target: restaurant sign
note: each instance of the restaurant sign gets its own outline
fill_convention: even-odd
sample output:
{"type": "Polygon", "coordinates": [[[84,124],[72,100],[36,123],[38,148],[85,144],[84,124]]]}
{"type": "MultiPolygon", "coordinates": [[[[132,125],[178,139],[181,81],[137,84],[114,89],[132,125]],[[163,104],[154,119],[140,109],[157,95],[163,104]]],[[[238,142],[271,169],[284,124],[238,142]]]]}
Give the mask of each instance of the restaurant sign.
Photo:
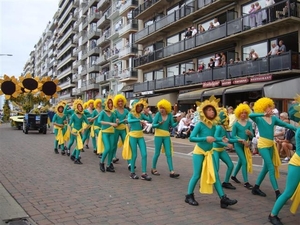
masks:
{"type": "Polygon", "coordinates": [[[215,87],[220,85],[220,81],[211,81],[207,82],[204,82],[203,84],[203,88],[211,87],[215,87]]]}
{"type": "Polygon", "coordinates": [[[245,84],[249,82],[249,79],[247,78],[236,78],[238,79],[234,79],[232,82],[232,84],[245,84]]]}
{"type": "Polygon", "coordinates": [[[261,75],[253,77],[250,78],[250,82],[252,83],[256,82],[271,81],[272,79],[272,74],[267,74],[269,75],[261,75]]]}
{"type": "Polygon", "coordinates": [[[230,86],[232,84],[232,80],[228,79],[230,80],[222,80],[221,82],[221,86],[230,86]]]}

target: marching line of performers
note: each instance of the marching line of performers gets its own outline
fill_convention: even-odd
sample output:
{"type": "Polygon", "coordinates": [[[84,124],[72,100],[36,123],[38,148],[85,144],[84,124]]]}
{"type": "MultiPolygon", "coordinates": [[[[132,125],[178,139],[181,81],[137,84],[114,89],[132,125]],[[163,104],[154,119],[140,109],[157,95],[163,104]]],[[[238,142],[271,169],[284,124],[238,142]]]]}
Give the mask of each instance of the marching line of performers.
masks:
{"type": "MultiPolygon", "coordinates": [[[[195,143],[192,158],[193,174],[189,182],[185,202],[194,206],[199,205],[194,196],[194,190],[198,181],[200,180],[200,193],[209,194],[213,193],[214,186],[220,198],[220,207],[224,208],[236,204],[237,200],[228,198],[223,189],[236,189],[229,181],[230,179],[237,183],[241,183],[236,176],[241,168],[245,188],[249,189],[255,195],[266,197],[260,186],[268,172],[276,198],[276,202],[268,218],[271,223],[277,225],[282,223],[277,214],[290,197],[293,201],[291,212],[295,213],[300,202],[300,129],[282,121],[273,115],[274,103],[272,99],[264,97],[255,102],[252,113],[250,107],[246,104],[240,104],[234,111],[237,120],[233,125],[231,138],[226,131],[229,121],[226,108],[219,107],[219,100],[212,96],[207,100],[197,103],[197,110],[199,114],[199,120],[191,133],[189,140],[195,143]],[[280,193],[277,182],[279,175],[280,158],[274,140],[274,129],[276,125],[288,128],[296,132],[295,136],[296,142],[296,151],[289,163],[285,192],[280,193]],[[247,173],[252,173],[252,156],[249,146],[250,141],[253,136],[252,125],[249,119],[256,123],[260,136],[258,140],[258,150],[263,160],[263,167],[253,187],[249,182],[247,173]],[[221,184],[218,172],[220,159],[226,164],[227,168],[224,180],[221,184]],[[238,162],[235,168],[230,157],[225,149],[235,149],[238,157],[238,162]]],[[[147,151],[143,131],[146,122],[151,123],[155,131],[154,136],[155,151],[152,160],[151,174],[155,176],[161,175],[156,168],[160,152],[165,154],[171,178],[179,178],[180,174],[174,171],[172,158],[173,154],[173,147],[169,131],[171,127],[175,127],[179,124],[173,119],[171,103],[163,98],[157,104],[158,111],[153,118],[147,109],[147,102],[143,99],[134,100],[131,104],[131,111],[125,108],[127,101],[123,95],[119,94],[113,97],[109,96],[104,100],[100,99],[90,100],[85,104],[79,99],[75,100],[71,110],[65,102],[61,102],[55,107],[56,113],[53,118],[55,138],[54,145],[54,153],[59,154],[58,147],[63,155],[67,154],[76,164],[81,164],[81,153],[86,142],[91,138],[94,151],[100,157],[100,172],[115,172],[114,164],[119,160],[116,155],[118,148],[123,146],[122,157],[127,161],[130,178],[151,181],[152,179],[147,173],[147,151]],[[140,178],[135,172],[137,155],[137,147],[139,147],[141,156],[141,173],[140,178]],[[71,154],[70,150],[75,141],[76,145],[71,154]]],[[[300,106],[294,105],[290,108],[289,113],[296,122],[300,122],[300,106]]]]}

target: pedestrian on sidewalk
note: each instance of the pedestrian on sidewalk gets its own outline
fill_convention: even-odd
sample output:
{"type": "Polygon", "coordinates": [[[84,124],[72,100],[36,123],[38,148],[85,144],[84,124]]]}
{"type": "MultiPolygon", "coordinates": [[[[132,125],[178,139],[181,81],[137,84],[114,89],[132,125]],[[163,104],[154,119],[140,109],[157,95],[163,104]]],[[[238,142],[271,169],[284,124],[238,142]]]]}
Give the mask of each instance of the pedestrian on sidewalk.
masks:
{"type": "Polygon", "coordinates": [[[165,153],[170,173],[170,178],[178,178],[180,175],[174,172],[172,157],[173,153],[173,147],[170,136],[170,127],[175,128],[178,124],[178,122],[175,122],[171,113],[172,107],[170,102],[164,99],[163,99],[157,103],[157,107],[159,111],[156,114],[153,120],[153,128],[155,128],[154,140],[155,148],[155,152],[153,156],[151,173],[157,176],[161,174],[156,170],[157,161],[161,151],[165,153]]]}
{"type": "Polygon", "coordinates": [[[253,136],[252,123],[249,119],[249,114],[252,112],[248,104],[239,104],[237,108],[236,108],[234,112],[237,120],[234,124],[232,130],[232,138],[239,138],[245,140],[244,142],[234,143],[234,148],[238,156],[238,162],[233,173],[231,179],[237,183],[241,183],[236,177],[240,169],[242,168],[242,174],[244,183],[244,187],[250,190],[254,187],[249,183],[248,178],[248,172],[252,174],[252,155],[249,147],[250,145],[250,141],[253,136]]]}
{"type": "Polygon", "coordinates": [[[187,193],[185,197],[185,202],[196,207],[198,204],[194,197],[194,191],[196,184],[201,176],[200,187],[200,193],[209,194],[213,194],[213,184],[220,198],[220,204],[221,208],[226,208],[230,205],[233,205],[237,203],[237,200],[232,200],[227,197],[223,191],[222,186],[220,182],[218,173],[216,167],[216,163],[213,158],[213,142],[218,141],[228,142],[228,139],[225,137],[214,137],[216,128],[216,123],[217,125],[219,120],[218,111],[219,107],[218,105],[219,99],[217,100],[214,96],[210,96],[209,100],[206,100],[200,104],[199,110],[200,118],[201,122],[196,125],[190,137],[190,141],[196,143],[193,153],[193,174],[189,182],[187,193]]]}
{"type": "Polygon", "coordinates": [[[273,100],[267,97],[263,97],[256,101],[253,108],[255,113],[251,113],[249,116],[257,125],[259,132],[260,136],[258,140],[258,148],[259,152],[263,159],[263,167],[256,181],[255,185],[252,190],[252,194],[261,196],[266,198],[266,194],[260,190],[260,186],[266,175],[269,172],[270,181],[276,195],[276,199],[280,196],[280,192],[278,186],[277,179],[279,176],[279,167],[281,163],[278,151],[276,146],[276,142],[274,142],[274,129],[275,125],[278,125],[296,131],[296,127],[284,122],[275,116],[274,117],[272,111],[275,106],[273,100]]]}

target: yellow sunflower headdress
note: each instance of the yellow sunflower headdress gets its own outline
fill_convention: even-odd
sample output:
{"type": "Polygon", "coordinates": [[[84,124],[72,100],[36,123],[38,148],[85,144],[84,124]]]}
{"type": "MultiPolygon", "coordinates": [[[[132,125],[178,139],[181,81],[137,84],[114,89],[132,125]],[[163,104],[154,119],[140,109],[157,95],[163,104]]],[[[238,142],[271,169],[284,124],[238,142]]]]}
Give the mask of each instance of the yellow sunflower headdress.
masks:
{"type": "Polygon", "coordinates": [[[94,107],[94,101],[95,100],[91,99],[89,100],[88,100],[87,104],[87,108],[91,107],[90,106],[90,104],[93,104],[94,107]]]}
{"type": "Polygon", "coordinates": [[[131,113],[137,118],[141,117],[140,116],[140,115],[141,114],[136,112],[136,107],[139,105],[143,105],[143,109],[148,107],[148,105],[146,101],[147,100],[141,99],[137,100],[134,100],[131,105],[132,106],[131,113]]]}
{"type": "Polygon", "coordinates": [[[65,106],[62,101],[58,103],[55,107],[55,113],[61,117],[64,115],[63,112],[62,110],[62,113],[60,113],[58,109],[59,109],[61,106],[63,110],[64,108],[65,106]]]}
{"type": "Polygon", "coordinates": [[[240,116],[242,112],[246,112],[247,113],[247,117],[248,119],[250,112],[251,114],[251,110],[248,104],[244,104],[242,103],[238,105],[234,111],[235,117],[238,119],[240,119],[240,116]]]}
{"type": "Polygon", "coordinates": [[[84,104],[83,103],[81,99],[76,99],[73,104],[73,108],[75,112],[75,113],[79,114],[83,114],[83,109],[80,113],[80,111],[78,111],[78,105],[81,105],[83,107],[84,104]]]}
{"type": "Polygon", "coordinates": [[[171,112],[172,108],[171,103],[165,99],[160,100],[157,104],[157,107],[158,109],[162,107],[165,109],[167,114],[171,112]]]}
{"type": "Polygon", "coordinates": [[[123,107],[126,105],[127,101],[124,95],[120,94],[118,94],[114,97],[113,102],[113,104],[116,109],[118,106],[118,101],[121,100],[123,101],[123,107]]]}
{"type": "Polygon", "coordinates": [[[113,105],[113,97],[114,96],[108,95],[104,103],[104,110],[109,111],[113,111],[113,107],[112,109],[109,109],[108,104],[109,100],[111,100],[113,105]]]}
{"type": "Polygon", "coordinates": [[[296,94],[298,95],[295,98],[295,103],[292,105],[290,107],[288,111],[289,118],[294,121],[298,123],[300,122],[300,95],[296,94]]]}
{"type": "Polygon", "coordinates": [[[275,105],[272,99],[265,97],[258,99],[254,104],[253,109],[255,113],[264,113],[267,107],[269,106],[273,109],[275,106],[275,105]]]}
{"type": "Polygon", "coordinates": [[[220,119],[220,124],[221,124],[226,128],[228,127],[229,123],[229,117],[227,111],[227,109],[223,107],[219,109],[221,110],[220,111],[219,115],[220,119]]]}
{"type": "Polygon", "coordinates": [[[41,90],[42,84],[39,79],[39,77],[35,77],[34,79],[30,73],[28,73],[24,76],[21,76],[19,79],[21,88],[23,89],[25,93],[32,93],[34,94],[41,90]]]}
{"type": "Polygon", "coordinates": [[[83,109],[87,109],[88,105],[86,101],[84,104],[83,102],[83,109]]]}
{"type": "Polygon", "coordinates": [[[102,100],[100,99],[96,99],[94,102],[94,107],[95,109],[98,108],[98,107],[99,102],[102,107],[102,100]]]}
{"type": "MultiPolygon", "coordinates": [[[[212,95],[209,99],[202,102],[201,103],[198,110],[199,110],[200,121],[201,121],[207,125],[209,126],[218,124],[220,119],[219,116],[219,108],[218,104],[220,100],[221,99],[217,99],[213,96],[212,95]],[[204,111],[208,106],[214,107],[213,108],[215,112],[215,117],[212,119],[208,119],[205,114],[204,111]]],[[[199,104],[198,102],[197,104],[199,104]]]]}
{"type": "Polygon", "coordinates": [[[21,88],[18,83],[17,79],[14,76],[10,77],[6,75],[4,75],[4,79],[0,79],[0,95],[2,95],[4,94],[6,99],[10,99],[11,97],[16,98],[22,93],[21,88]]]}

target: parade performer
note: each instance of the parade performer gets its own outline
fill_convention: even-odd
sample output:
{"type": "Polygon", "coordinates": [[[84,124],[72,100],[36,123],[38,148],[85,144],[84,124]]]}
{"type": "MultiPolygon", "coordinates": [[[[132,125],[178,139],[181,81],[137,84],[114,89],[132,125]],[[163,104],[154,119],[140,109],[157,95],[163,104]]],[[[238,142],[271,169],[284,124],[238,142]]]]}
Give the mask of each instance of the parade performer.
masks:
{"type": "Polygon", "coordinates": [[[197,183],[199,179],[201,173],[200,189],[200,193],[213,194],[213,184],[217,191],[220,198],[221,198],[220,203],[221,208],[226,208],[230,205],[233,205],[237,203],[237,200],[232,200],[227,197],[224,193],[219,179],[218,173],[216,169],[215,162],[212,155],[213,153],[213,142],[218,141],[228,142],[228,139],[224,137],[214,137],[216,126],[219,120],[218,113],[218,101],[213,95],[209,99],[202,102],[199,108],[200,120],[201,120],[195,127],[190,136],[190,141],[197,143],[194,149],[193,154],[193,174],[189,182],[187,194],[185,197],[185,202],[196,207],[198,204],[194,197],[194,190],[197,183]]]}
{"type": "Polygon", "coordinates": [[[242,174],[244,182],[244,187],[250,190],[254,187],[248,182],[248,172],[252,174],[252,156],[251,152],[249,148],[249,142],[253,135],[252,123],[249,120],[249,115],[251,111],[250,107],[246,104],[239,104],[235,110],[234,113],[237,119],[237,121],[233,124],[232,131],[232,138],[240,138],[246,141],[242,143],[234,143],[234,148],[238,156],[238,162],[235,169],[232,177],[230,178],[237,183],[241,183],[236,177],[236,176],[242,167],[242,174]]]}
{"type": "MultiPolygon", "coordinates": [[[[293,202],[290,211],[295,214],[300,203],[300,128],[298,128],[295,135],[296,143],[296,152],[289,161],[288,170],[286,181],[286,186],[284,191],[279,197],[276,201],[270,214],[268,218],[270,222],[274,225],[281,225],[283,224],[279,218],[278,219],[278,214],[284,205],[290,198],[293,202]]],[[[289,110],[289,114],[292,120],[296,122],[300,122],[300,109],[299,100],[298,104],[292,105],[289,110]]]]}
{"type": "Polygon", "coordinates": [[[63,112],[64,108],[64,104],[60,103],[55,107],[55,113],[52,119],[52,121],[54,128],[55,139],[54,144],[54,150],[56,154],[59,154],[58,149],[58,145],[61,149],[61,154],[65,156],[64,135],[66,131],[65,126],[67,119],[66,114],[65,116],[63,112]]]}
{"type": "Polygon", "coordinates": [[[124,159],[128,160],[131,159],[131,163],[130,170],[131,171],[130,178],[135,179],[140,179],[135,173],[135,167],[137,156],[137,147],[138,145],[140,150],[142,161],[142,172],[141,179],[148,181],[151,181],[152,178],[147,174],[147,155],[146,144],[144,139],[143,130],[143,126],[145,126],[147,121],[152,123],[152,118],[147,108],[147,104],[145,100],[142,99],[138,100],[134,100],[131,105],[132,108],[128,116],[128,123],[130,126],[130,131],[127,135],[125,139],[122,155],[124,159]]]}
{"type": "Polygon", "coordinates": [[[173,149],[170,136],[170,127],[176,127],[178,124],[178,122],[174,122],[173,116],[171,113],[172,107],[171,109],[171,104],[168,100],[163,99],[157,103],[157,107],[159,111],[160,112],[157,112],[153,120],[153,126],[151,127],[155,128],[154,140],[155,148],[155,152],[153,156],[151,173],[154,175],[160,175],[160,174],[156,169],[158,158],[162,149],[163,148],[167,161],[170,173],[170,177],[172,178],[176,178],[180,176],[180,175],[174,172],[172,159],[173,149]]]}
{"type": "MultiPolygon", "coordinates": [[[[64,116],[65,114],[68,119],[69,121],[71,117],[75,112],[75,110],[71,108],[70,107],[69,105],[65,103],[64,112],[63,110],[64,116]]],[[[69,142],[67,148],[67,155],[70,156],[70,154],[71,148],[75,140],[75,136],[74,135],[70,135],[69,139],[68,137],[69,142]]]]}
{"type": "Polygon", "coordinates": [[[102,100],[100,99],[96,99],[94,102],[94,109],[92,114],[92,118],[93,124],[92,123],[91,128],[90,135],[92,139],[92,143],[94,148],[94,152],[96,155],[97,151],[97,138],[99,134],[101,127],[101,123],[99,123],[98,118],[99,115],[102,110],[102,100]]]}
{"type": "Polygon", "coordinates": [[[228,149],[233,149],[233,145],[230,143],[234,143],[239,141],[241,142],[245,141],[241,139],[236,139],[230,138],[228,133],[227,131],[227,127],[229,123],[229,119],[226,108],[221,108],[220,111],[219,115],[220,119],[220,125],[217,125],[216,128],[215,135],[213,136],[220,137],[227,137],[229,141],[228,143],[220,142],[214,142],[213,145],[213,156],[216,163],[216,168],[218,172],[219,170],[219,162],[220,158],[226,165],[227,169],[224,181],[222,184],[222,187],[228,189],[236,189],[229,181],[231,175],[233,170],[234,166],[231,159],[229,155],[225,149],[225,147],[228,149]]]}
{"type": "Polygon", "coordinates": [[[100,170],[105,173],[105,160],[107,157],[107,164],[106,171],[109,172],[115,172],[114,165],[113,167],[112,161],[113,151],[115,139],[114,133],[117,126],[115,114],[113,112],[113,100],[112,96],[108,96],[104,104],[104,109],[100,114],[98,118],[98,123],[102,124],[101,125],[101,129],[98,136],[97,143],[97,153],[100,154],[102,153],[102,156],[100,160],[100,170]]]}
{"type": "MultiPolygon", "coordinates": [[[[85,130],[83,137],[83,143],[87,143],[85,147],[88,149],[89,149],[88,143],[90,138],[91,130],[92,124],[93,126],[94,119],[92,115],[94,110],[94,100],[90,99],[87,103],[87,107],[84,111],[84,114],[89,122],[86,127],[85,130]]],[[[96,148],[96,146],[93,146],[94,151],[96,148]]],[[[84,153],[84,148],[83,151],[84,153]]]]}
{"type": "Polygon", "coordinates": [[[296,131],[295,127],[280,120],[280,119],[273,115],[274,103],[272,99],[264,97],[256,101],[253,108],[255,111],[248,116],[256,123],[260,136],[258,140],[258,148],[259,152],[263,159],[263,167],[256,181],[255,185],[252,190],[252,195],[258,195],[264,197],[267,195],[259,188],[268,171],[272,186],[275,192],[277,199],[280,195],[280,192],[278,188],[277,179],[279,176],[279,167],[281,163],[278,151],[276,147],[276,142],[274,142],[274,126],[276,125],[290,129],[296,131]]]}
{"type": "Polygon", "coordinates": [[[74,101],[73,105],[74,113],[71,117],[69,123],[70,128],[71,132],[71,139],[76,139],[76,146],[71,156],[71,159],[75,161],[73,162],[76,164],[82,164],[81,160],[80,159],[80,150],[81,152],[83,148],[82,133],[83,131],[84,133],[84,123],[88,124],[88,121],[83,111],[83,105],[82,100],[78,99],[74,101]]]}
{"type": "Polygon", "coordinates": [[[116,155],[117,151],[117,148],[123,146],[128,129],[128,126],[126,125],[127,121],[127,117],[129,113],[129,112],[125,107],[126,103],[127,103],[126,99],[123,94],[119,94],[115,96],[113,101],[115,109],[114,114],[115,112],[116,120],[116,121],[118,125],[115,130],[115,138],[113,154],[113,163],[115,163],[119,161],[119,160],[116,155]],[[119,138],[121,138],[120,142],[119,139],[119,138]]]}

